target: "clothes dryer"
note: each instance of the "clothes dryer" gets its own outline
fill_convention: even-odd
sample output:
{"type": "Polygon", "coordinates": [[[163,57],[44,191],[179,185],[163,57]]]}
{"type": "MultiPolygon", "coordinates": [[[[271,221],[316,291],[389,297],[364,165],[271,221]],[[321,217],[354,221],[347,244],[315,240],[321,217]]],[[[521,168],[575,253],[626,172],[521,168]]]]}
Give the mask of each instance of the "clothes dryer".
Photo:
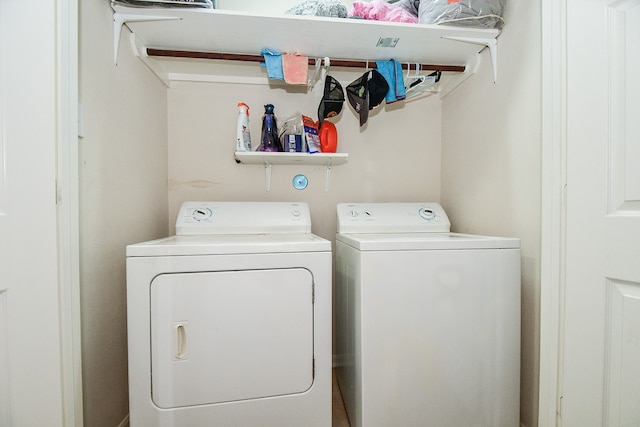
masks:
{"type": "Polygon", "coordinates": [[[331,243],[312,234],[309,209],[306,203],[188,202],[182,205],[176,223],[176,236],[127,246],[127,293],[130,423],[134,426],[173,427],[196,426],[292,426],[330,427],[331,421],[331,243]]]}
{"type": "Polygon", "coordinates": [[[336,314],[337,377],[352,427],[424,426],[435,427],[469,426],[488,427],[511,427],[519,425],[520,325],[520,252],[518,239],[481,236],[450,233],[450,223],[442,207],[435,203],[365,203],[337,205],[335,310],[336,314]]]}

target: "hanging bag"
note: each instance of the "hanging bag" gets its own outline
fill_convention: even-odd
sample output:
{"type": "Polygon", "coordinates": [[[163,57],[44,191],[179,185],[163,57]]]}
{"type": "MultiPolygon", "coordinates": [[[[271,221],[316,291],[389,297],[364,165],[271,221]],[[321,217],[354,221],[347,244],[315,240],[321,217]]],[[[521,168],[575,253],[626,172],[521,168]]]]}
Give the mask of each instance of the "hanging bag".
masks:
{"type": "Polygon", "coordinates": [[[419,23],[424,24],[436,24],[488,28],[501,28],[504,24],[504,20],[502,16],[506,0],[421,0],[419,7],[419,23]]]}

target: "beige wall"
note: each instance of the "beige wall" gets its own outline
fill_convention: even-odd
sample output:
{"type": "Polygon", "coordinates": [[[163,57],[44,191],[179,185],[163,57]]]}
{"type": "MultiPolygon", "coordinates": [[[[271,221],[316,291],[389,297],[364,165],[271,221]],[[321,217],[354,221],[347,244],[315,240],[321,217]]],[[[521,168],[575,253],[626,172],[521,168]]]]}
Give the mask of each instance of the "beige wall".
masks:
{"type": "MultiPolygon", "coordinates": [[[[313,232],[332,241],[335,235],[335,208],[337,202],[440,200],[440,101],[437,96],[425,96],[414,101],[383,106],[371,114],[367,123],[361,130],[355,114],[346,101],[339,119],[332,119],[338,130],[338,151],[348,153],[347,164],[333,167],[330,172],[329,192],[325,192],[325,172],[322,166],[272,166],[271,191],[266,191],[265,166],[236,164],[234,157],[237,111],[237,102],[246,102],[250,107],[250,126],[254,145],[259,144],[263,104],[274,103],[277,117],[281,120],[298,111],[315,119],[324,83],[320,82],[312,93],[288,91],[281,87],[271,88],[266,85],[246,85],[215,83],[183,83],[174,83],[169,91],[169,218],[173,230],[176,215],[181,203],[187,200],[305,201],[311,205],[313,232]],[[306,190],[297,190],[292,187],[292,178],[301,172],[310,180],[306,190]]],[[[357,73],[332,73],[345,86],[365,71],[360,69],[357,73]]]]}
{"type": "Polygon", "coordinates": [[[521,420],[526,427],[537,426],[538,398],[540,255],[541,163],[541,56],[540,3],[525,2],[508,2],[505,17],[507,24],[499,38],[499,59],[498,82],[493,85],[488,52],[482,52],[483,64],[479,72],[443,100],[442,149],[442,202],[449,215],[454,231],[519,237],[521,241],[522,263],[522,323],[521,420]]]}
{"type": "Polygon", "coordinates": [[[118,66],[113,65],[112,12],[107,1],[80,3],[80,101],[84,114],[84,137],[79,140],[80,220],[80,273],[84,416],[85,426],[118,426],[128,413],[125,269],[125,246],[130,243],[167,235],[167,171],[166,88],[130,53],[127,30],[123,30],[118,66]]]}

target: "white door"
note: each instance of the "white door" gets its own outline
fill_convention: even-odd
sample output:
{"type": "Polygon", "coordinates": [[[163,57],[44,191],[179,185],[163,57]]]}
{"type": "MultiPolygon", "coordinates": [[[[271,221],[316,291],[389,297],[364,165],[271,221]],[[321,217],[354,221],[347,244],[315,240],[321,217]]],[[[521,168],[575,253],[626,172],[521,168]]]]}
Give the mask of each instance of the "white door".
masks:
{"type": "Polygon", "coordinates": [[[567,177],[566,270],[564,349],[561,375],[562,425],[567,427],[610,426],[640,426],[640,36],[640,0],[567,0],[567,177]]]}
{"type": "Polygon", "coordinates": [[[57,62],[57,6],[65,2],[8,0],[0,0],[0,426],[51,426],[74,425],[72,419],[64,420],[63,389],[66,385],[63,379],[60,307],[61,301],[59,283],[56,196],[56,174],[58,122],[59,116],[58,72],[64,64],[57,62]]]}

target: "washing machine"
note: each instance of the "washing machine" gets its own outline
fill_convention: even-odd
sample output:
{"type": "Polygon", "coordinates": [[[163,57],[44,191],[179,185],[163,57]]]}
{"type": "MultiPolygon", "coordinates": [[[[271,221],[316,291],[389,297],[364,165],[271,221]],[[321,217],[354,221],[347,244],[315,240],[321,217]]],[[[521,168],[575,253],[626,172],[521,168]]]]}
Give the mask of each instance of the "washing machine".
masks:
{"type": "Polygon", "coordinates": [[[332,258],[330,242],[311,233],[310,211],[306,203],[185,202],[178,213],[175,236],[126,246],[130,425],[137,427],[180,427],[197,426],[236,427],[331,426],[331,338],[332,258]]]}
{"type": "Polygon", "coordinates": [[[423,426],[434,427],[514,427],[519,425],[520,333],[520,245],[518,239],[450,233],[450,223],[444,209],[437,203],[356,203],[337,205],[335,317],[337,375],[351,427],[423,426]]]}

